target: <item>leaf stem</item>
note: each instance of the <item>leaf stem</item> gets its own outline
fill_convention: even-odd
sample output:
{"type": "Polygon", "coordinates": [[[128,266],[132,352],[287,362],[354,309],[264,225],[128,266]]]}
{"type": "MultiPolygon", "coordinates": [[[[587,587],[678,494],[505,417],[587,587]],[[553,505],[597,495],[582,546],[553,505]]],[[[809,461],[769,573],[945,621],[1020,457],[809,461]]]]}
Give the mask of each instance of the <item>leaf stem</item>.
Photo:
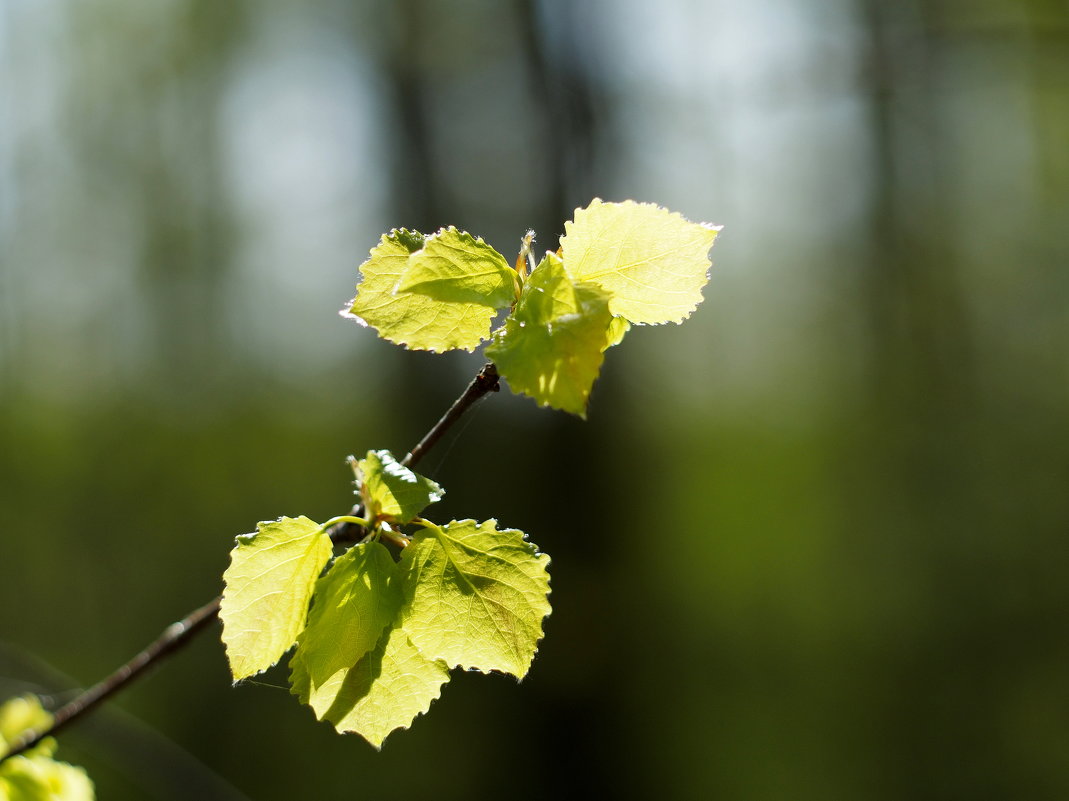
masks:
{"type": "Polygon", "coordinates": [[[380,538],[385,539],[402,549],[408,546],[409,543],[408,538],[399,532],[395,532],[384,525],[377,530],[380,538]]]}
{"type": "Polygon", "coordinates": [[[344,515],[333,517],[321,526],[321,530],[327,530],[341,523],[347,523],[366,528],[370,526],[370,522],[364,518],[353,515],[344,515]]]}
{"type": "Polygon", "coordinates": [[[36,746],[44,738],[56,735],[69,724],[90,711],[132,682],[153,664],[177,650],[205,628],[218,614],[221,597],[217,597],[210,602],[188,614],[185,618],[167,627],[156,640],[110,675],[52,713],[52,723],[44,730],[27,732],[14,742],[6,753],[0,755],[0,762],[23,753],[36,746]]]}
{"type": "MultiPolygon", "coordinates": [[[[167,627],[151,644],[104,679],[91,687],[54,712],[51,724],[42,730],[26,732],[12,744],[6,753],[0,754],[0,762],[30,750],[47,737],[53,736],[118,692],[156,663],[176,652],[218,616],[221,595],[190,613],[183,619],[167,627]]],[[[400,463],[411,468],[429,451],[455,422],[482,397],[499,389],[499,377],[494,363],[487,363],[448,410],[400,463]]],[[[344,541],[358,531],[362,531],[370,524],[361,516],[362,508],[358,503],[349,514],[335,517],[323,525],[333,542],[344,541]]]]}
{"type": "Polygon", "coordinates": [[[439,532],[440,535],[443,532],[440,526],[428,520],[417,517],[410,521],[412,524],[421,526],[425,528],[439,532]]]}
{"type": "Polygon", "coordinates": [[[404,467],[413,467],[434,445],[449,428],[477,401],[487,394],[499,390],[499,377],[496,366],[488,361],[450,408],[413,449],[400,461],[404,467]]]}

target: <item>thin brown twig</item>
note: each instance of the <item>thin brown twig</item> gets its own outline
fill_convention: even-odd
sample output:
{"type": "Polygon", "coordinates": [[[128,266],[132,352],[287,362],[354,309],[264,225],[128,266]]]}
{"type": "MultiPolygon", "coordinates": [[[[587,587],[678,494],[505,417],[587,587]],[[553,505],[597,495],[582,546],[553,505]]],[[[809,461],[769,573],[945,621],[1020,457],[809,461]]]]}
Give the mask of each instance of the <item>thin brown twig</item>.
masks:
{"type": "MultiPolygon", "coordinates": [[[[402,466],[414,467],[459,418],[479,400],[489,393],[498,391],[500,387],[499,376],[496,367],[492,362],[488,362],[472,380],[464,391],[446,412],[401,461],[402,466]]],[[[353,541],[357,541],[363,537],[365,532],[359,525],[347,522],[341,522],[328,529],[328,533],[334,543],[353,541]]],[[[356,504],[349,514],[358,517],[362,516],[362,505],[356,504]]]]}
{"type": "Polygon", "coordinates": [[[403,466],[412,467],[431,449],[448,429],[477,401],[488,393],[499,391],[499,377],[496,366],[489,361],[475,377],[464,392],[415,447],[400,461],[403,466]]]}
{"type": "MultiPolygon", "coordinates": [[[[104,679],[83,692],[53,713],[51,725],[41,730],[28,732],[13,743],[7,752],[0,755],[0,762],[27,752],[47,737],[54,736],[129,684],[149,668],[181,648],[218,616],[221,596],[195,610],[179,621],[168,626],[151,644],[104,679]]],[[[430,450],[450,427],[480,398],[499,389],[499,377],[494,363],[487,363],[448,410],[401,462],[405,467],[412,467],[430,450]]],[[[341,522],[327,531],[333,542],[346,541],[354,536],[361,528],[350,523],[341,522]]],[[[354,515],[359,516],[359,505],[352,510],[354,515]]]]}
{"type": "Polygon", "coordinates": [[[217,597],[207,604],[195,610],[181,620],[168,626],[151,644],[107,677],[83,692],[53,713],[51,724],[44,729],[25,733],[13,744],[6,754],[0,755],[0,762],[19,755],[33,748],[45,738],[56,735],[74,721],[90,712],[97,706],[131,682],[149,667],[180,648],[196,634],[203,630],[218,614],[221,597],[217,597]]]}

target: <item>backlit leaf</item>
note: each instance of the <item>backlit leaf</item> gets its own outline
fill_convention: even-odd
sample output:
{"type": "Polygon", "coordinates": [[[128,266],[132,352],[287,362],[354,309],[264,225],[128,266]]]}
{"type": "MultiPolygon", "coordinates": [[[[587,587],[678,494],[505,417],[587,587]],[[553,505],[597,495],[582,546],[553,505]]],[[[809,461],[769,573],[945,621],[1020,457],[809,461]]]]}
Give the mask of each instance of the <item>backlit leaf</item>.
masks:
{"type": "Polygon", "coordinates": [[[708,254],[721,226],[690,222],[678,214],[655,205],[635,202],[609,203],[596,199],[586,209],[576,209],[575,219],[565,223],[565,234],[560,240],[564,268],[574,280],[594,283],[611,293],[610,308],[612,313],[635,323],[683,322],[702,300],[701,290],[707,281],[710,264],[708,254]]]}
{"type": "Polygon", "coordinates": [[[419,532],[402,554],[401,566],[405,603],[400,616],[412,642],[427,658],[444,660],[449,666],[500,671],[522,678],[528,670],[542,635],[542,620],[550,613],[549,594],[548,556],[542,554],[516,529],[497,530],[495,519],[482,522],[463,520],[419,532]]]}
{"type": "MultiPolygon", "coordinates": [[[[25,754],[5,760],[0,766],[0,801],[94,801],[94,786],[83,769],[51,758],[56,748],[55,739],[47,738],[25,754]]],[[[30,731],[39,731],[52,723],[52,715],[45,711],[35,696],[27,695],[10,699],[0,706],[0,755],[30,731]]]]}
{"type": "Polygon", "coordinates": [[[395,228],[383,237],[360,268],[362,277],[356,295],[342,314],[377,330],[384,339],[418,350],[445,351],[457,348],[471,351],[489,336],[490,324],[497,310],[481,303],[439,301],[425,294],[396,291],[399,280],[408,267],[410,255],[423,247],[424,238],[420,233],[395,228]]]}
{"type": "Polygon", "coordinates": [[[403,626],[396,626],[386,630],[374,649],[349,670],[337,673],[320,691],[320,698],[333,697],[329,705],[316,711],[319,717],[332,723],[339,732],[358,733],[378,749],[392,731],[410,726],[414,719],[428,710],[431,703],[439,697],[442,686],[449,681],[449,671],[445,662],[428,658],[414,646],[403,626]]]}
{"type": "Polygon", "coordinates": [[[315,711],[317,718],[331,722],[339,732],[359,733],[377,748],[392,730],[410,725],[415,716],[425,713],[449,677],[445,663],[424,657],[411,643],[397,620],[402,601],[401,589],[395,578],[397,567],[385,546],[374,542],[355,546],[337,560],[317,585],[312,609],[291,663],[291,684],[294,692],[315,711]]]}
{"type": "Polygon", "coordinates": [[[385,629],[393,623],[402,603],[399,588],[390,582],[397,566],[387,549],[377,541],[357,545],[335,560],[328,571],[316,584],[313,604],[306,625],[300,634],[291,664],[291,685],[302,701],[319,710],[324,704],[321,689],[338,671],[347,670],[375,647],[385,629]]]}
{"type": "Polygon", "coordinates": [[[610,346],[610,328],[618,328],[609,310],[610,294],[593,284],[572,282],[555,253],[548,254],[528,278],[517,306],[486,351],[513,390],[529,395],[538,403],[584,416],[591,388],[600,371],[606,348],[610,346]]]}
{"type": "Polygon", "coordinates": [[[44,709],[36,696],[30,694],[11,698],[0,705],[0,756],[4,753],[8,747],[16,742],[27,731],[40,731],[52,724],[52,715],[44,709]]]}
{"type": "Polygon", "coordinates": [[[619,344],[630,329],[630,323],[625,318],[617,316],[612,318],[607,334],[608,344],[609,348],[619,344]]]}
{"type": "Polygon", "coordinates": [[[28,757],[20,756],[11,758],[0,765],[0,798],[4,801],[93,801],[95,797],[94,788],[84,769],[62,762],[42,757],[28,757]]]}
{"type": "Polygon", "coordinates": [[[412,520],[427,506],[440,500],[444,495],[444,490],[436,483],[403,466],[386,450],[368,451],[366,458],[357,462],[354,468],[361,487],[361,496],[369,518],[384,518],[390,522],[403,524],[412,520]]]}
{"type": "Polygon", "coordinates": [[[318,524],[303,516],[259,523],[257,532],[238,537],[236,546],[231,553],[231,564],[224,574],[225,588],[220,609],[223,631],[222,637],[234,679],[239,680],[261,672],[274,665],[293,644],[304,625],[313,586],[332,554],[331,541],[318,524]]]}
{"type": "Polygon", "coordinates": [[[510,305],[516,298],[519,286],[518,276],[501,254],[483,241],[449,226],[428,237],[422,248],[409,256],[407,268],[398,281],[397,291],[418,293],[445,302],[457,304],[475,303],[497,309],[510,305]]]}

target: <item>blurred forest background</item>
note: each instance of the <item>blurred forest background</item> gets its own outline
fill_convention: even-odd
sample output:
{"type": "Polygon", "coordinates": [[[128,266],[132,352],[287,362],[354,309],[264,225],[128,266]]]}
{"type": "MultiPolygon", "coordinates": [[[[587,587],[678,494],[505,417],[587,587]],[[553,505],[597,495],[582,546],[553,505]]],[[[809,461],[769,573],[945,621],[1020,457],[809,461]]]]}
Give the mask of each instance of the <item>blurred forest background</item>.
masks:
{"type": "Polygon", "coordinates": [[[449,490],[440,517],[491,517],[524,530],[552,556],[554,614],[528,679],[457,675],[430,712],[376,753],[357,737],[339,737],[288,696],[282,669],[233,690],[216,634],[206,635],[61,740],[60,756],[88,767],[101,799],[514,799],[572,797],[687,799],[1067,799],[1069,786],[1069,5],[1063,0],[658,0],[318,0],[0,1],[0,695],[35,690],[59,699],[113,670],[172,622],[218,593],[233,537],[282,514],[330,518],[352,502],[346,455],[382,447],[405,453],[482,366],[480,355],[406,353],[336,314],[353,294],[358,265],[387,228],[458,225],[511,254],[528,226],[552,249],[573,209],[595,197],[655,201],[695,219],[724,224],[704,302],[687,325],[635,330],[608,358],[586,424],[503,392],[489,399],[421,467],[449,490]]]}

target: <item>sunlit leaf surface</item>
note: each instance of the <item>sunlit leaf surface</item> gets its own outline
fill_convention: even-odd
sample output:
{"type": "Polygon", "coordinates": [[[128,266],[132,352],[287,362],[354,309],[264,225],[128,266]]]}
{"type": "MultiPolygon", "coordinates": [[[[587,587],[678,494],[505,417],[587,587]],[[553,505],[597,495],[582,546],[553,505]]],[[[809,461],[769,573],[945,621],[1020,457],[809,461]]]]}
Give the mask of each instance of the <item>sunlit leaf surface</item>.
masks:
{"type": "Polygon", "coordinates": [[[708,254],[721,227],[704,223],[691,223],[678,214],[653,204],[633,202],[609,203],[596,199],[586,208],[576,210],[574,221],[565,223],[565,234],[560,241],[565,269],[574,280],[594,283],[611,293],[610,310],[633,323],[651,324],[683,321],[702,300],[701,290],[707,281],[710,262],[708,254]]]}

